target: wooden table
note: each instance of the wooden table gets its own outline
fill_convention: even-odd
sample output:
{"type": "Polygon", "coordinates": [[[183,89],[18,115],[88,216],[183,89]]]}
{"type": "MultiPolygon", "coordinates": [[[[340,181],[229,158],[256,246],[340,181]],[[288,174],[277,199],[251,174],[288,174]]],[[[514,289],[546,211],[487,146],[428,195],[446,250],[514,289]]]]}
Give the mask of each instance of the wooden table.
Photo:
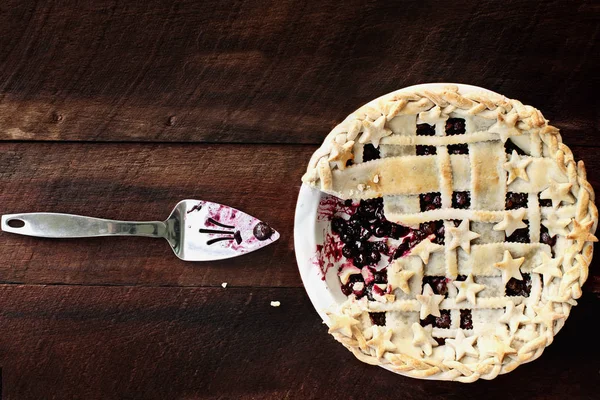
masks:
{"type": "Polygon", "coordinates": [[[597,93],[599,9],[593,2],[504,1],[487,3],[479,1],[407,1],[396,5],[357,0],[349,2],[241,1],[144,0],[28,1],[2,0],[0,10],[0,213],[53,211],[126,219],[163,219],[179,199],[194,198],[226,203],[266,220],[283,234],[277,243],[247,256],[219,262],[185,263],[174,257],[166,243],[141,238],[56,241],[0,234],[0,362],[4,399],[239,399],[534,398],[598,398],[600,365],[597,335],[590,328],[600,309],[600,258],[596,257],[584,294],[566,326],[540,359],[498,379],[469,385],[408,379],[361,363],[328,335],[301,285],[294,257],[292,232],[294,208],[304,166],[329,129],[362,103],[394,89],[421,82],[456,81],[486,87],[540,108],[562,132],[565,142],[586,163],[592,185],[600,189],[597,93]],[[269,306],[274,299],[281,302],[279,309],[269,306]]]}

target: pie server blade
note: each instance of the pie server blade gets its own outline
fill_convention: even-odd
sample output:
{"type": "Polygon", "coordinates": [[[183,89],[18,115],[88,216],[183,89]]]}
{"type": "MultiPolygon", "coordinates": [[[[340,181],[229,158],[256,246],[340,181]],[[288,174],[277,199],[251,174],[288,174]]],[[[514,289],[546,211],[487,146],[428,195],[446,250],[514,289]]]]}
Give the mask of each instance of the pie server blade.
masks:
{"type": "Polygon", "coordinates": [[[1,231],[31,236],[50,238],[73,238],[111,236],[142,236],[166,239],[179,259],[190,261],[204,261],[231,258],[254,251],[276,241],[280,234],[263,222],[239,210],[216,203],[198,200],[183,200],[176,205],[168,218],[164,221],[135,222],[110,220],[68,214],[46,213],[31,213],[2,215],[1,231]]]}

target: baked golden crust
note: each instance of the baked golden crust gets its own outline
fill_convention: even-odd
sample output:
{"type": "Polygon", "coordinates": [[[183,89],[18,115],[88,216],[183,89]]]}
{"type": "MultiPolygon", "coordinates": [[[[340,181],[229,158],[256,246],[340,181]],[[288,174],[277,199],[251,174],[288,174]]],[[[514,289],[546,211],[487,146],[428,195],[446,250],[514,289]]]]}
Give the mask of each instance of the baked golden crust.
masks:
{"type": "Polygon", "coordinates": [[[563,144],[558,129],[552,127],[537,109],[499,95],[462,93],[453,85],[442,90],[393,93],[353,113],[332,130],[310,161],[302,182],[343,199],[367,199],[384,197],[385,217],[391,221],[413,227],[425,222],[443,220],[446,227],[446,245],[435,244],[426,239],[413,248],[408,255],[393,262],[388,269],[389,294],[374,301],[350,295],[344,303],[329,311],[331,334],[365,363],[384,366],[410,376],[471,382],[480,378],[491,379],[539,356],[563,325],[588,275],[598,218],[593,189],[587,180],[583,162],[576,163],[569,148],[563,144]],[[446,309],[455,317],[464,307],[473,311],[473,330],[462,329],[455,321],[449,329],[422,327],[418,320],[446,309]],[[448,298],[434,294],[422,278],[432,270],[441,271],[452,281],[460,275],[469,276],[463,281],[454,281],[448,298]],[[521,273],[531,274],[531,292],[529,297],[505,295],[504,288],[508,280],[521,277],[521,273]],[[415,209],[415,197],[429,192],[440,192],[441,208],[425,211],[415,209]],[[442,128],[448,117],[465,119],[466,133],[447,137],[442,128]],[[505,201],[508,192],[522,193],[528,197],[528,207],[507,211],[505,201]],[[492,239],[503,233],[506,237],[527,225],[531,243],[515,243],[492,239]],[[457,191],[470,191],[469,209],[452,209],[452,194],[457,191]],[[370,143],[381,149],[382,158],[362,163],[363,146],[370,143]],[[385,326],[375,326],[369,319],[368,312],[387,312],[388,320],[385,326]],[[422,123],[436,126],[436,135],[416,136],[416,125],[422,123]],[[436,146],[436,155],[415,155],[414,148],[418,146],[436,146]],[[468,155],[449,154],[448,145],[468,145],[468,155]],[[553,247],[539,241],[544,227],[557,241],[553,247]],[[504,152],[508,139],[524,151],[524,155],[504,152]],[[449,225],[450,220],[463,220],[459,226],[449,225]],[[352,165],[341,165],[340,161],[354,160],[352,165]],[[445,344],[439,345],[435,338],[446,338],[445,344]],[[542,200],[550,200],[552,205],[542,205],[542,200]]]}

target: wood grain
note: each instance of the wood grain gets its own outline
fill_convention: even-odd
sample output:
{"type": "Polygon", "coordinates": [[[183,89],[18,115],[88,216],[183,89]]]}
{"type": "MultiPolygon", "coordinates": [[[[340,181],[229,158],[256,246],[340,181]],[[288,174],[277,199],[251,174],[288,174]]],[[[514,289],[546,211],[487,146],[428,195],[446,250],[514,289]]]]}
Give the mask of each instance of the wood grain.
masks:
{"type": "MultiPolygon", "coordinates": [[[[247,256],[217,262],[189,263],[178,260],[172,253],[167,243],[145,238],[114,238],[63,240],[40,239],[0,233],[0,248],[4,249],[0,262],[0,280],[4,282],[29,283],[106,284],[190,286],[219,286],[223,281],[235,286],[272,286],[301,287],[293,251],[293,214],[304,166],[315,147],[311,146],[272,145],[250,146],[237,145],[33,143],[0,143],[0,176],[4,185],[0,197],[0,214],[23,212],[62,212],[128,220],[161,220],[167,217],[172,207],[181,199],[192,198],[221,202],[241,209],[266,221],[281,232],[281,240],[247,256]]],[[[595,148],[573,147],[575,155],[587,162],[590,182],[599,189],[600,162],[595,148]]],[[[600,258],[596,257],[586,289],[600,294],[600,258]]]]}
{"type": "Polygon", "coordinates": [[[575,343],[593,343],[596,339],[588,324],[597,314],[599,300],[587,295],[572,312],[569,322],[541,358],[493,381],[470,384],[424,381],[402,377],[358,361],[328,334],[302,289],[253,289],[32,286],[2,285],[0,289],[0,322],[3,332],[0,353],[4,382],[4,400],[47,399],[312,399],[361,399],[365,398],[442,399],[546,399],[551,392],[553,398],[591,399],[597,396],[600,353],[597,346],[580,346],[575,343]],[[280,300],[280,308],[269,307],[270,300],[280,300]]]}
{"type": "Polygon", "coordinates": [[[417,0],[383,4],[364,0],[353,0],[342,7],[336,0],[290,2],[274,0],[201,2],[190,0],[123,2],[115,0],[20,1],[5,0],[0,3],[0,140],[158,141],[284,143],[320,143],[327,131],[355,108],[376,97],[407,85],[428,82],[459,82],[480,85],[539,108],[575,144],[596,144],[592,134],[598,129],[598,113],[594,106],[598,91],[599,9],[590,1],[574,2],[517,0],[498,2],[459,1],[447,2],[417,0]]]}
{"type": "Polygon", "coordinates": [[[176,258],[167,242],[146,238],[112,238],[69,240],[40,239],[0,233],[0,280],[7,282],[36,283],[173,285],[188,286],[229,284],[235,286],[300,286],[293,251],[293,214],[305,162],[297,163],[294,159],[307,160],[315,147],[310,146],[170,145],[110,144],[52,144],[0,143],[0,174],[3,188],[0,194],[0,214],[43,211],[71,213],[123,220],[164,220],[178,201],[189,198],[214,201],[238,208],[267,222],[281,233],[279,241],[247,256],[217,262],[189,263],[176,258]]]}

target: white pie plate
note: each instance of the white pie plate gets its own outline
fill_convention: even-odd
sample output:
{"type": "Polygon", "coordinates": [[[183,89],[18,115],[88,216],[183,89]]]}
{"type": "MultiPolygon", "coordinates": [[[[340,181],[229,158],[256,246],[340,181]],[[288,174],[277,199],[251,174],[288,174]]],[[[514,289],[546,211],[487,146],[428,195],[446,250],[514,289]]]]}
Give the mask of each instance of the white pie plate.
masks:
{"type": "MultiPolygon", "coordinates": [[[[313,305],[323,321],[327,320],[325,311],[346,300],[346,296],[341,292],[339,279],[337,275],[337,268],[328,268],[325,280],[317,263],[317,245],[323,245],[323,234],[330,221],[318,221],[317,216],[318,207],[323,196],[328,196],[318,190],[302,184],[299,194],[295,213],[294,232],[294,241],[297,263],[303,284],[313,305]]],[[[477,92],[496,93],[486,89],[471,85],[444,83],[431,83],[410,86],[391,93],[428,89],[441,89],[448,85],[457,85],[461,93],[477,92]]],[[[379,98],[367,103],[370,104],[377,102],[379,98]]],[[[399,372],[393,371],[400,374],[405,375],[399,372]]]]}

